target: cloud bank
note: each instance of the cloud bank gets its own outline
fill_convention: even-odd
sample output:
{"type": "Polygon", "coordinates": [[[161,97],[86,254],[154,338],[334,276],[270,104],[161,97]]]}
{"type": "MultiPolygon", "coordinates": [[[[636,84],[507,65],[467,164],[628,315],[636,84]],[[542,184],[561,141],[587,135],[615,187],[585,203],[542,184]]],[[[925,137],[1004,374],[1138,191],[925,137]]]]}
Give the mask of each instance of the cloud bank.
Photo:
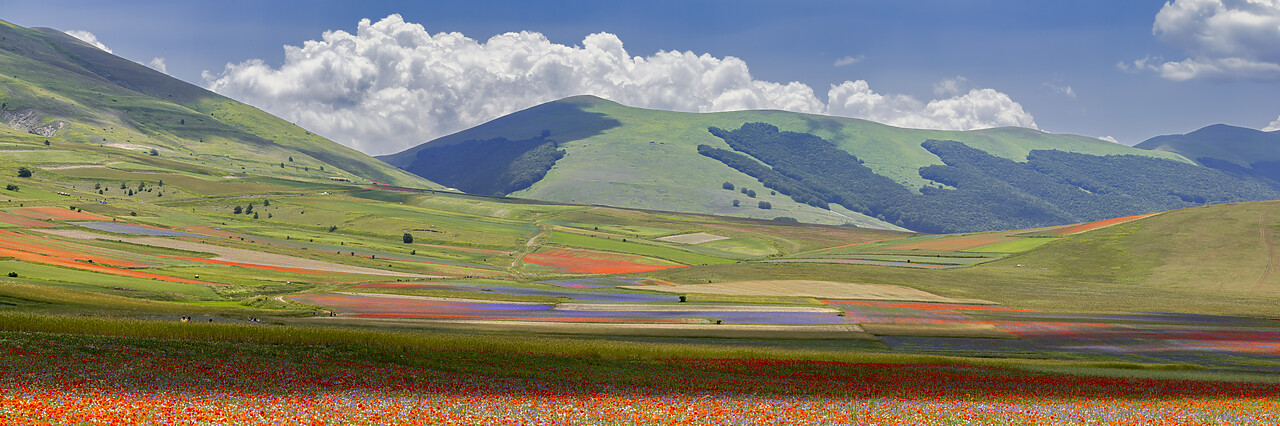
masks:
{"type": "Polygon", "coordinates": [[[97,39],[96,35],[88,31],[78,30],[71,30],[64,33],[98,48],[108,53],[113,53],[113,51],[97,39]]]}
{"type": "Polygon", "coordinates": [[[880,95],[871,90],[865,81],[848,81],[830,87],[827,104],[819,99],[812,88],[799,82],[781,83],[753,79],[743,59],[663,50],[649,56],[631,56],[617,36],[605,32],[587,35],[578,47],[555,44],[537,32],[505,33],[480,42],[458,33],[429,34],[422,25],[406,22],[397,14],[375,22],[362,19],[355,34],[329,30],[318,40],[307,41],[301,46],[286,46],[284,63],[277,68],[257,59],[228,65],[219,73],[204,72],[207,89],[249,103],[344,144],[373,155],[396,152],[534,105],[574,95],[591,94],[635,107],[691,112],[769,109],[848,116],[910,127],[959,130],[1004,126],[1036,127],[1033,117],[1006,95],[991,89],[975,89],[924,102],[902,95],[880,95]]]}
{"type": "Polygon", "coordinates": [[[1277,117],[1277,119],[1261,130],[1265,132],[1280,131],[1280,117],[1277,117]]]}
{"type": "Polygon", "coordinates": [[[1202,78],[1216,78],[1271,81],[1280,81],[1280,0],[1176,0],[1165,4],[1157,14],[1153,26],[1153,33],[1160,41],[1182,48],[1190,57],[1179,61],[1165,61],[1161,58],[1145,58],[1129,64],[1117,64],[1124,70],[1157,72],[1166,79],[1178,81],[1202,78]]]}

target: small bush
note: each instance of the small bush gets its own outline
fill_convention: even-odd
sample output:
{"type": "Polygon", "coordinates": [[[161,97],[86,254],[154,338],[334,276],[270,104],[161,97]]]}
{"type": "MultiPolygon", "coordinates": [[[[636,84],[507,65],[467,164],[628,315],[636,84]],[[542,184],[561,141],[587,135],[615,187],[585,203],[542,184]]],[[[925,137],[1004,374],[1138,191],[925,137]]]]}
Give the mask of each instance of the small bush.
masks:
{"type": "Polygon", "coordinates": [[[725,182],[722,184],[722,188],[726,190],[733,190],[735,189],[735,185],[729,182],[725,182]]]}
{"type": "Polygon", "coordinates": [[[6,186],[6,190],[13,191],[19,191],[19,186],[14,184],[7,184],[6,186]]]}
{"type": "Polygon", "coordinates": [[[732,202],[732,206],[737,207],[741,206],[739,200],[733,200],[732,202]]]}
{"type": "Polygon", "coordinates": [[[15,272],[9,272],[8,275],[8,277],[18,277],[18,274],[15,272]]]}
{"type": "Polygon", "coordinates": [[[404,233],[402,237],[403,244],[404,243],[409,244],[413,243],[414,238],[413,237],[410,233],[404,233]]]}

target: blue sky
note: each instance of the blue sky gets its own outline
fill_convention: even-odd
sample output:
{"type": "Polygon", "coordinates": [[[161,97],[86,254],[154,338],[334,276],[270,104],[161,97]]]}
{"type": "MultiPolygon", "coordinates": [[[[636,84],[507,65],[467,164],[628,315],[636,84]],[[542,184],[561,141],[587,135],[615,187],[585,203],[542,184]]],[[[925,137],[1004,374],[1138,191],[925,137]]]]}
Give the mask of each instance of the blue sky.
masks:
{"type": "MultiPolygon", "coordinates": [[[[301,99],[298,93],[262,89],[274,71],[276,81],[289,76],[283,47],[320,39],[325,31],[340,30],[355,34],[361,18],[377,23],[393,13],[431,34],[456,31],[481,43],[498,34],[523,31],[542,33],[552,45],[581,46],[588,35],[601,32],[616,36],[630,56],[650,57],[663,50],[742,59],[754,80],[784,84],[795,81],[807,86],[821,105],[796,101],[791,109],[891,121],[895,112],[922,110],[930,100],[961,99],[972,90],[990,89],[983,99],[1015,102],[1025,114],[1009,121],[979,117],[958,126],[1030,124],[1049,132],[1113,137],[1129,145],[1159,134],[1182,133],[1216,122],[1263,129],[1280,116],[1280,74],[1272,71],[1280,43],[1266,28],[1241,30],[1173,18],[1159,36],[1152,33],[1158,12],[1168,7],[1164,1],[797,1],[671,1],[615,2],[583,1],[406,2],[248,1],[188,2],[135,1],[121,2],[45,0],[0,6],[0,18],[24,26],[86,31],[121,56],[144,63],[162,57],[169,74],[254,104],[368,153],[392,149],[369,141],[397,132],[410,134],[394,148],[472,124],[505,109],[489,105],[457,105],[458,116],[423,127],[389,125],[384,129],[325,127],[324,111],[344,107],[327,99],[301,99]],[[860,92],[913,99],[894,108],[875,110],[829,106],[832,85],[863,80],[870,88],[860,92]],[[1244,58],[1262,66],[1204,72],[1205,64],[1227,64],[1224,58],[1244,58]],[[1199,74],[1188,77],[1160,64],[1195,59],[1199,74]],[[1196,44],[1181,35],[1204,33],[1223,37],[1222,45],[1196,44]],[[225,66],[261,58],[257,74],[225,66]],[[261,91],[282,94],[268,99],[261,91]]],[[[647,107],[710,111],[737,106],[712,92],[703,103],[636,101],[647,107]]],[[[1179,0],[1174,6],[1233,7],[1247,0],[1179,0]]],[[[505,108],[522,108],[558,91],[514,95],[505,108]]],[[[413,81],[404,83],[428,92],[450,83],[413,81]]],[[[649,99],[645,93],[618,92],[615,100],[649,99]]],[[[782,102],[754,100],[740,105],[779,106],[782,102]]],[[[1280,17],[1280,2],[1261,5],[1264,16],[1273,8],[1280,17]]],[[[436,100],[431,109],[453,108],[453,104],[436,100]]],[[[562,90],[605,90],[589,84],[562,90]]],[[[505,93],[514,90],[506,86],[477,93],[505,93]]],[[[423,118],[405,116],[403,122],[423,122],[423,118]]],[[[930,123],[903,119],[895,124],[930,123]]],[[[304,89],[324,93],[323,85],[304,89]]],[[[369,104],[371,112],[387,105],[369,104]]]]}

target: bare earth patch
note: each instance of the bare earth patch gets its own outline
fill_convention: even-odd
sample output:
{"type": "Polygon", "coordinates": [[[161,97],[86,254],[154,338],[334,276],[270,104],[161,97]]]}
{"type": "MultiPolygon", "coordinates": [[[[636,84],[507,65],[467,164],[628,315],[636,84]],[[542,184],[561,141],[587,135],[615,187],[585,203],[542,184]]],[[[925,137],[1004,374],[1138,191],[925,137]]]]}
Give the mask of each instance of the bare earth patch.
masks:
{"type": "Polygon", "coordinates": [[[621,286],[621,288],[684,294],[705,294],[755,296],[784,296],[811,297],[824,299],[880,300],[978,304],[994,304],[993,302],[981,300],[948,298],[912,288],[894,285],[845,283],[824,281],[792,280],[775,280],[773,281],[746,281],[689,285],[661,286],[621,286]]]}
{"type": "Polygon", "coordinates": [[[342,294],[369,297],[393,299],[401,299],[444,302],[465,303],[493,304],[498,305],[547,305],[547,303],[496,300],[474,299],[425,296],[420,296],[380,293],[340,292],[337,293],[342,294]]]}
{"type": "Polygon", "coordinates": [[[675,235],[657,238],[656,240],[675,243],[695,245],[720,240],[728,239],[728,237],[720,236],[707,233],[699,232],[697,233],[675,235]]]}

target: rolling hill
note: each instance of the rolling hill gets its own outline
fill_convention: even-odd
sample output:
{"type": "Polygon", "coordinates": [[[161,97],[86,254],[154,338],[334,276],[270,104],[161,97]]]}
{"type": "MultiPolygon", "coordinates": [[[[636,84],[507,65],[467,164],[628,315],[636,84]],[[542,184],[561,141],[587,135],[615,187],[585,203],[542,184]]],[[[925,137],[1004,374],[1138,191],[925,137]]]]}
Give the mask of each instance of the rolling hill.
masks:
{"type": "Polygon", "coordinates": [[[700,114],[638,109],[587,95],[543,104],[381,159],[395,166],[467,192],[565,202],[595,203],[626,207],[872,227],[942,233],[1000,230],[1075,223],[1207,204],[1280,198],[1274,186],[1253,176],[1202,167],[1177,153],[1138,149],[1086,137],[1050,134],[1023,128],[1002,128],[957,132],[897,128],[863,120],[774,111],[744,111],[700,114]]]}
{"type": "MultiPolygon", "coordinates": [[[[102,154],[120,151],[146,152],[159,161],[175,161],[217,176],[239,173],[291,176],[309,179],[337,179],[420,187],[436,187],[428,181],[401,171],[354,150],[349,149],[264,112],[93,47],[59,31],[44,28],[26,29],[0,20],[0,132],[24,141],[71,143],[100,146],[102,154]]],[[[75,152],[53,148],[51,152],[32,156],[44,161],[61,158],[68,163],[82,163],[85,158],[75,152]]]]}
{"type": "Polygon", "coordinates": [[[1273,182],[1280,182],[1280,131],[1264,132],[1259,130],[1220,124],[1205,127],[1186,134],[1156,136],[1134,146],[1138,148],[1179,154],[1203,165],[1232,173],[1266,179],[1273,182]]]}

